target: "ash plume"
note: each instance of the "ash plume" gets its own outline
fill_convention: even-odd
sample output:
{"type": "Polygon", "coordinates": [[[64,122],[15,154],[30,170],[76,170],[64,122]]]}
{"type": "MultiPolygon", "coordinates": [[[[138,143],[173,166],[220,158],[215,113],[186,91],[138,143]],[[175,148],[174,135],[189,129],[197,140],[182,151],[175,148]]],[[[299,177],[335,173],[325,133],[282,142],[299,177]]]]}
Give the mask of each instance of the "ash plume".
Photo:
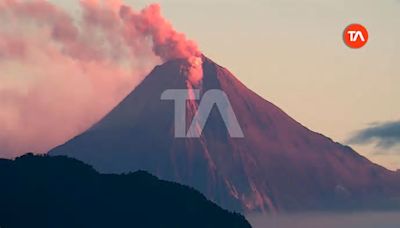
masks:
{"type": "Polygon", "coordinates": [[[66,10],[50,2],[35,0],[30,1],[0,0],[0,157],[13,157],[29,151],[45,152],[52,147],[63,142],[89,127],[111,109],[137,85],[154,66],[169,60],[179,58],[188,59],[188,80],[199,81],[202,74],[198,67],[201,54],[195,42],[187,39],[184,34],[175,31],[173,27],[161,14],[160,5],[154,4],[140,10],[136,10],[120,1],[107,1],[85,0],[80,1],[80,15],[73,15],[66,10]]]}

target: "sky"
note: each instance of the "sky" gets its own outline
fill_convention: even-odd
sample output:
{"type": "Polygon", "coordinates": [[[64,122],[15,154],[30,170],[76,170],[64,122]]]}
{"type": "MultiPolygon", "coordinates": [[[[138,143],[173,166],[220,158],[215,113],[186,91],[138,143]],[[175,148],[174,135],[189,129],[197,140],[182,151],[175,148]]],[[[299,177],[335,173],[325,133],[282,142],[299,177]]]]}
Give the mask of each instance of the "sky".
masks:
{"type": "MultiPolygon", "coordinates": [[[[342,143],[348,143],[354,135],[371,126],[400,120],[400,64],[400,0],[337,0],[306,0],[302,1],[290,0],[207,0],[200,1],[180,0],[165,0],[160,2],[165,16],[174,24],[178,31],[184,32],[191,38],[197,41],[202,51],[210,58],[229,69],[247,86],[282,109],[305,126],[342,143]],[[360,49],[354,50],[344,45],[341,32],[351,23],[361,23],[368,29],[370,37],[367,45],[360,49]]],[[[400,148],[397,144],[391,147],[380,147],[373,143],[350,145],[356,150],[373,161],[392,169],[400,169],[400,148]]],[[[150,3],[152,1],[126,1],[138,6],[150,3]]]]}
{"type": "MultiPolygon", "coordinates": [[[[204,54],[231,71],[247,86],[266,99],[272,102],[305,126],[342,143],[351,143],[353,148],[373,161],[393,170],[400,169],[400,153],[398,128],[396,128],[400,119],[400,106],[398,102],[400,95],[400,69],[399,65],[400,53],[400,1],[396,0],[306,0],[302,1],[290,0],[159,0],[164,16],[171,21],[177,30],[183,32],[191,39],[195,40],[204,54]],[[342,33],[346,26],[352,23],[361,23],[369,30],[369,41],[365,47],[356,50],[348,48],[343,42],[342,33]]],[[[62,0],[49,0],[78,15],[78,1],[62,0]]],[[[125,2],[137,9],[155,2],[140,0],[126,0],[125,2]]],[[[87,117],[92,120],[99,117],[87,117]]]]}

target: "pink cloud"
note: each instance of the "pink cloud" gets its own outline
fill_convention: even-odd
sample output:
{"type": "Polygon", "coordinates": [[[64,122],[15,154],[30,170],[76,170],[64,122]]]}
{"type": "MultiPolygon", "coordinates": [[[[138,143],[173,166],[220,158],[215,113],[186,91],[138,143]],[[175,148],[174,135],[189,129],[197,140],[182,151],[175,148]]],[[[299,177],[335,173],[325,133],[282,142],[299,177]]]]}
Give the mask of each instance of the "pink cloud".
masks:
{"type": "Polygon", "coordinates": [[[186,58],[193,62],[193,57],[199,56],[200,52],[194,42],[186,39],[184,34],[176,32],[170,23],[162,17],[159,5],[152,5],[141,11],[136,11],[119,1],[99,1],[89,0],[81,1],[82,16],[78,18],[73,17],[63,9],[48,2],[35,0],[31,1],[0,0],[0,63],[0,135],[0,157],[13,157],[29,151],[43,152],[65,141],[91,126],[132,90],[155,65],[174,58],[186,58]]]}

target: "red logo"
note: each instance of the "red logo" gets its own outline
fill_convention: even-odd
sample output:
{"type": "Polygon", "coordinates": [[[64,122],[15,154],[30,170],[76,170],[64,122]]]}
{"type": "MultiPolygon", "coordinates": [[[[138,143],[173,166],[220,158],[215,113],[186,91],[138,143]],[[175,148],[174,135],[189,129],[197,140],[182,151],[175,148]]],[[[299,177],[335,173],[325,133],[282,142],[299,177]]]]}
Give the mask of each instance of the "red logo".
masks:
{"type": "Polygon", "coordinates": [[[357,49],[362,47],[367,43],[369,35],[367,29],[363,26],[359,24],[352,24],[348,26],[347,26],[343,34],[343,39],[346,45],[351,48],[357,49]]]}

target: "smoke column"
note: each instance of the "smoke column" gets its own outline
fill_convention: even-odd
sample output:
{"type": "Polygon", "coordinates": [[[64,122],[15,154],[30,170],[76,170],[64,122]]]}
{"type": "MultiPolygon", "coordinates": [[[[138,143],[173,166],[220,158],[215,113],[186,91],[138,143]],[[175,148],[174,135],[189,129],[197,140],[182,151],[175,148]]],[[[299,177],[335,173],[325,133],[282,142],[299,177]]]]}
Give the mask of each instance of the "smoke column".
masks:
{"type": "Polygon", "coordinates": [[[201,80],[201,54],[195,42],[188,40],[185,35],[174,30],[171,24],[161,16],[160,6],[155,4],[138,11],[120,1],[107,1],[85,0],[80,2],[81,15],[73,16],[63,9],[46,1],[32,1],[0,0],[0,157],[13,157],[29,151],[43,152],[85,130],[110,110],[134,88],[155,65],[172,59],[181,58],[187,59],[189,76],[188,80],[195,82],[201,80]]]}

